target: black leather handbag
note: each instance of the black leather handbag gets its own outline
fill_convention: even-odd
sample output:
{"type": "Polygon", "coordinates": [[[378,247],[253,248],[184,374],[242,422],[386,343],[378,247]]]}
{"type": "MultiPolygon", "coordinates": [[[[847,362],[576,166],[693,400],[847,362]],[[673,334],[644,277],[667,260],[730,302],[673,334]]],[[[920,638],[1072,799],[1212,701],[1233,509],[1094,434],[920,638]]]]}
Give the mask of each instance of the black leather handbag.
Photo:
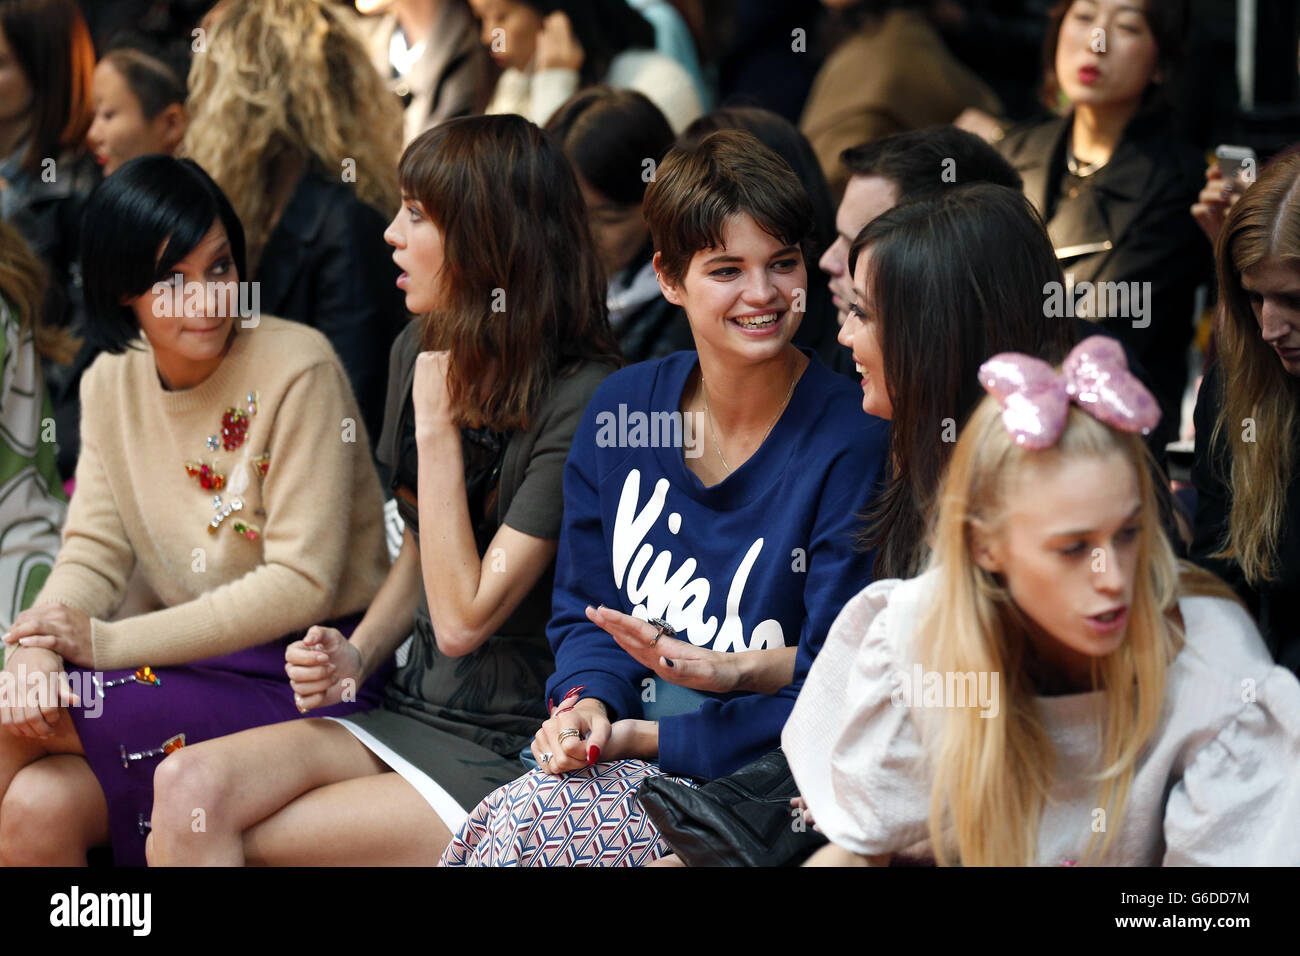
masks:
{"type": "Polygon", "coordinates": [[[828,840],[808,824],[801,813],[790,806],[790,799],[799,794],[783,751],[776,750],[734,773],[693,789],[660,775],[645,780],[636,791],[637,800],[678,857],[688,866],[798,866],[828,840]]]}

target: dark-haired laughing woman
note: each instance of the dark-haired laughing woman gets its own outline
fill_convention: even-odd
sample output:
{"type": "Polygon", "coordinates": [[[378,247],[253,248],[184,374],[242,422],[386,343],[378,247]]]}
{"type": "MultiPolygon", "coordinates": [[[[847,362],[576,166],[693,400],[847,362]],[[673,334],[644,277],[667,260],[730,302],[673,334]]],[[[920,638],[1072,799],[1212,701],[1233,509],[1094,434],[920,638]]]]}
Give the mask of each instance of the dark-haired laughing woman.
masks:
{"type": "Polygon", "coordinates": [[[434,863],[471,808],[490,791],[524,771],[519,755],[545,717],[544,686],[555,665],[545,637],[562,509],[562,470],[575,429],[594,390],[618,363],[617,346],[605,315],[603,280],[576,178],[557,143],[520,116],[453,119],[419,136],[406,150],[399,169],[404,202],[384,236],[394,248],[408,309],[426,317],[407,328],[394,345],[380,458],[393,468],[395,496],[406,527],[402,548],[379,594],[349,641],[329,628],[316,629],[286,654],[294,687],[313,716],[388,657],[415,628],[410,654],[384,691],[382,706],[344,721],[304,720],[256,729],[179,752],[159,769],[151,864],[405,865],[434,863]],[[207,832],[193,832],[190,809],[208,807],[207,832]]]}
{"type": "MultiPolygon", "coordinates": [[[[118,865],[143,865],[155,770],[169,753],[200,740],[298,716],[282,660],[286,645],[321,619],[349,632],[380,586],[387,563],[382,527],[382,499],[355,400],[336,354],[319,331],[269,316],[236,314],[245,253],[242,228],[226,197],[197,165],[154,154],[129,161],[99,187],[86,209],[81,252],[94,345],[103,350],[81,381],[82,436],[75,489],[56,562],[42,590],[6,636],[6,705],[0,707],[0,863],[84,865],[87,849],[110,838],[118,865]],[[112,622],[134,569],[158,599],[159,609],[112,622]],[[37,699],[11,693],[34,683],[46,692],[37,699]]],[[[342,714],[378,700],[378,678],[336,706],[342,714]]]]}

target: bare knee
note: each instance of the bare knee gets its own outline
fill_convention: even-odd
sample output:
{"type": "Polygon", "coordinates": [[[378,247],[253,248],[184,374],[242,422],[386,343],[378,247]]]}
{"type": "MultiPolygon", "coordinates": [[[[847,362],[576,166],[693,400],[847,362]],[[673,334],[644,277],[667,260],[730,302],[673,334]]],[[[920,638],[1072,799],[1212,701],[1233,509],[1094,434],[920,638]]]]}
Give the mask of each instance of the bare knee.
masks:
{"type": "Polygon", "coordinates": [[[69,842],[78,842],[84,829],[78,818],[88,802],[70,787],[65,776],[51,772],[38,761],[20,770],[13,778],[0,804],[0,863],[6,866],[33,866],[62,864],[68,862],[69,853],[83,856],[88,846],[72,847],[69,842]]]}
{"type": "Polygon", "coordinates": [[[154,773],[154,798],[152,824],[155,833],[162,830],[173,836],[172,831],[189,832],[196,820],[201,821],[205,830],[210,816],[218,820],[224,817],[229,794],[230,772],[221,757],[202,745],[176,750],[160,763],[154,773]]]}

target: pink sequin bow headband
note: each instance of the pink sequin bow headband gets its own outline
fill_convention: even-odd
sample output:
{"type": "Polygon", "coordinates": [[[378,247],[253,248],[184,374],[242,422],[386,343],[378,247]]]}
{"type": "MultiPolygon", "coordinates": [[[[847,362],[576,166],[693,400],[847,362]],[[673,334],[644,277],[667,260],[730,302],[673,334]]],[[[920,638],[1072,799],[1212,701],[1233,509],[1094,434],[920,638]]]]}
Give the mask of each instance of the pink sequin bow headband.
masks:
{"type": "Polygon", "coordinates": [[[1122,346],[1114,339],[1096,334],[1078,343],[1069,353],[1059,375],[1046,361],[1021,353],[999,353],[982,364],[978,372],[981,385],[1002,404],[1002,422],[1018,446],[1036,451],[1054,445],[1062,434],[1071,401],[1107,425],[1128,432],[1149,434],[1159,421],[1162,414],[1153,396],[1128,369],[1122,346]]]}

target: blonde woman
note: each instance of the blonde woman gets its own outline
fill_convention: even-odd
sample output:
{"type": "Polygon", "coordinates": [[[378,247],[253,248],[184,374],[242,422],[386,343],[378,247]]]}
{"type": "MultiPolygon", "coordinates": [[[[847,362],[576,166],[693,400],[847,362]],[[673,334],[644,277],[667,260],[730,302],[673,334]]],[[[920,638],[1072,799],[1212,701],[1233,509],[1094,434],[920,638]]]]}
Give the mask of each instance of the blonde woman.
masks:
{"type": "Polygon", "coordinates": [[[960,436],[941,497],[930,566],[918,579],[876,582],[851,601],[837,619],[784,730],[782,742],[809,812],[832,843],[815,861],[863,857],[878,864],[925,840],[937,862],[970,865],[1300,864],[1300,836],[1284,809],[1296,801],[1294,769],[1300,759],[1300,683],[1272,661],[1249,615],[1217,579],[1176,561],[1159,525],[1153,485],[1141,437],[1159,418],[1154,398],[1129,374],[1114,340],[1094,336],[1075,346],[1060,372],[1029,356],[1003,352],[982,366],[979,379],[989,392],[960,436]]]}
{"type": "Polygon", "coordinates": [[[1198,497],[1191,558],[1229,581],[1257,616],[1261,631],[1279,663],[1300,675],[1300,476],[1297,472],[1297,439],[1300,435],[1300,260],[1300,155],[1293,154],[1271,164],[1232,209],[1221,232],[1216,257],[1225,315],[1216,330],[1217,360],[1205,374],[1195,411],[1196,447],[1193,478],[1198,497]]]}
{"type": "Polygon", "coordinates": [[[323,331],[339,354],[357,397],[370,437],[377,436],[381,427],[388,353],[405,316],[396,271],[382,237],[388,214],[400,202],[395,172],[402,136],[401,109],[346,20],[347,10],[316,0],[230,0],[219,5],[203,23],[203,48],[196,52],[189,76],[191,122],[180,151],[208,171],[228,196],[247,232],[249,269],[258,286],[261,311],[302,322],[323,331]]]}

